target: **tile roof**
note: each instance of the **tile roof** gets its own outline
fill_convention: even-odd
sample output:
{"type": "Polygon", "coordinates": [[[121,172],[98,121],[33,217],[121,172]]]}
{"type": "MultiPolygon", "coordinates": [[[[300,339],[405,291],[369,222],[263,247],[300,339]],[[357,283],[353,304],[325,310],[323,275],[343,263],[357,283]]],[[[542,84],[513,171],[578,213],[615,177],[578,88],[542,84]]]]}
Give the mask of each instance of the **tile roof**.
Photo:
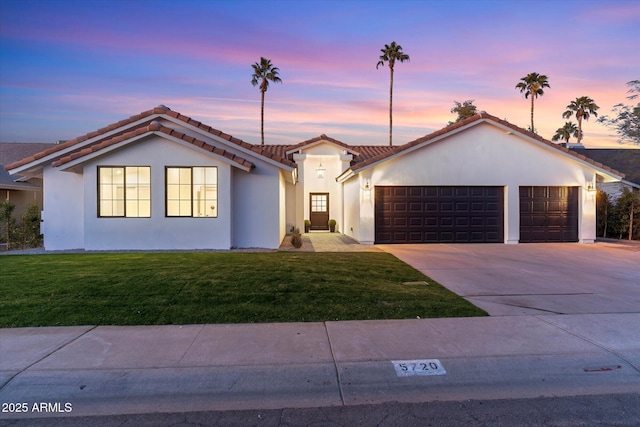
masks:
{"type": "Polygon", "coordinates": [[[557,150],[586,162],[594,166],[602,169],[615,175],[624,176],[624,174],[601,163],[545,139],[534,133],[514,125],[504,120],[500,119],[485,112],[481,112],[473,116],[459,122],[452,124],[432,133],[400,146],[389,147],[390,149],[377,155],[367,158],[351,167],[351,171],[356,171],[384,160],[394,155],[415,147],[476,122],[483,121],[490,121],[501,125],[538,141],[548,146],[553,149],[557,150]]]}
{"type": "Polygon", "coordinates": [[[349,151],[353,152],[355,151],[354,146],[348,145],[340,141],[330,137],[322,133],[319,137],[312,138],[297,144],[288,147],[287,152],[293,151],[315,143],[324,140],[330,142],[343,148],[349,151]]]}
{"type": "Polygon", "coordinates": [[[95,142],[102,142],[106,139],[111,139],[119,136],[125,133],[131,133],[130,129],[117,133],[104,136],[106,134],[117,130],[123,127],[147,118],[149,119],[141,124],[142,127],[149,125],[152,120],[159,115],[165,115],[179,120],[210,134],[223,139],[245,149],[285,165],[294,169],[296,163],[285,158],[278,156],[273,153],[258,146],[247,143],[239,139],[204,124],[198,121],[174,111],[163,105],[159,106],[84,135],[57,145],[21,159],[10,164],[6,165],[6,169],[14,169],[46,157],[94,138],[98,138],[95,142]]]}
{"type": "Polygon", "coordinates": [[[394,147],[390,147],[387,145],[349,145],[323,134],[317,137],[312,138],[297,144],[291,145],[265,145],[264,148],[269,151],[279,156],[292,159],[292,152],[320,141],[325,140],[344,148],[354,154],[354,160],[352,161],[352,165],[356,164],[370,158],[390,151],[394,147]]]}
{"type": "Polygon", "coordinates": [[[171,128],[164,126],[158,121],[153,121],[147,125],[138,127],[128,132],[117,135],[112,138],[99,141],[64,156],[53,162],[51,166],[58,167],[77,159],[99,151],[110,146],[115,145],[132,138],[150,133],[155,133],[159,132],[186,142],[230,160],[236,163],[244,169],[248,171],[256,166],[247,160],[219,147],[190,136],[171,128]]]}
{"type": "Polygon", "coordinates": [[[19,175],[10,175],[3,166],[32,155],[35,153],[43,151],[55,145],[51,143],[0,143],[0,188],[5,189],[33,189],[38,187],[27,182],[17,182],[22,177],[19,175]]]}
{"type": "Polygon", "coordinates": [[[626,180],[640,185],[640,149],[600,149],[578,148],[571,148],[571,150],[583,155],[594,160],[610,166],[624,173],[626,180]]]}

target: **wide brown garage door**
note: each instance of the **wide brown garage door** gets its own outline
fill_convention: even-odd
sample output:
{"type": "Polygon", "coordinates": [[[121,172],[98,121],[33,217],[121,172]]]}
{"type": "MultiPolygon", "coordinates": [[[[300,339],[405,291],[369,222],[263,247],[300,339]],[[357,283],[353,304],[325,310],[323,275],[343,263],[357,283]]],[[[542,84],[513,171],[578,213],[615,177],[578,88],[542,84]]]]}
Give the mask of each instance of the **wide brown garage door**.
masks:
{"type": "Polygon", "coordinates": [[[375,186],[375,243],[439,243],[443,242],[460,243],[503,242],[503,187],[455,186],[375,186]]]}
{"type": "Polygon", "coordinates": [[[520,187],[520,242],[526,243],[541,242],[578,242],[578,195],[579,187],[535,186],[520,187]]]}

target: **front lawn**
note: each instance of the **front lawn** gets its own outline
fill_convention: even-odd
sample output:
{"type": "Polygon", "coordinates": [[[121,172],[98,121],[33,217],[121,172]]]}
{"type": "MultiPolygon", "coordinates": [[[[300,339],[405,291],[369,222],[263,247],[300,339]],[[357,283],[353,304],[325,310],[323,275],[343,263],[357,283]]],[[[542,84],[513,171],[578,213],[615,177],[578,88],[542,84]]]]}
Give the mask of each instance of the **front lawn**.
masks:
{"type": "Polygon", "coordinates": [[[282,251],[250,253],[225,252],[213,253],[167,253],[7,255],[0,256],[0,327],[80,325],[141,325],[276,322],[304,322],[311,321],[484,316],[485,312],[449,291],[391,255],[384,253],[307,253],[282,251]],[[428,285],[402,283],[426,281],[428,285]]]}

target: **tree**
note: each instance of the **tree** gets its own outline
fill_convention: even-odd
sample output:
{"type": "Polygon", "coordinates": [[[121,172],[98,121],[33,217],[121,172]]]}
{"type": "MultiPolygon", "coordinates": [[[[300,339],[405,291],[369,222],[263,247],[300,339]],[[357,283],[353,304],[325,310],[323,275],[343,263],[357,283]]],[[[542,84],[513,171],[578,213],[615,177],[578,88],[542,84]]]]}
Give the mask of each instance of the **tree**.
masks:
{"type": "Polygon", "coordinates": [[[535,133],[534,120],[534,99],[544,94],[544,88],[550,88],[548,81],[548,77],[535,72],[529,74],[526,76],[521,78],[519,83],[514,87],[520,90],[520,93],[524,93],[526,98],[531,97],[531,131],[535,133]]]}
{"type": "Polygon", "coordinates": [[[449,125],[461,121],[465,119],[473,116],[477,114],[477,107],[472,103],[476,100],[467,100],[462,103],[454,100],[454,107],[450,111],[450,112],[458,115],[457,119],[453,122],[449,122],[449,125]]]}
{"type": "Polygon", "coordinates": [[[568,143],[571,136],[578,138],[578,130],[577,126],[573,123],[569,121],[565,123],[563,127],[557,129],[555,134],[552,138],[552,141],[557,141],[562,140],[568,143]]]}
{"type": "Polygon", "coordinates": [[[10,250],[12,247],[15,239],[16,229],[16,221],[13,216],[13,212],[15,208],[15,204],[11,201],[7,200],[0,204],[0,240],[7,244],[7,250],[10,250]]]}
{"type": "MultiPolygon", "coordinates": [[[[616,131],[619,137],[619,142],[623,143],[628,140],[632,143],[640,145],[640,102],[635,105],[625,105],[621,103],[614,105],[613,112],[618,117],[612,118],[608,116],[603,116],[596,120],[609,128],[616,131]]],[[[634,80],[626,83],[630,88],[627,93],[632,94],[626,98],[631,101],[637,99],[640,92],[640,80],[634,80]]]]}
{"type": "Polygon", "coordinates": [[[596,109],[597,111],[599,107],[594,100],[586,96],[582,96],[573,101],[566,107],[566,111],[562,115],[563,118],[571,118],[574,114],[578,122],[578,131],[577,142],[580,143],[583,137],[582,128],[582,120],[588,120],[591,114],[597,117],[596,109]]]}
{"type": "Polygon", "coordinates": [[[625,188],[617,201],[615,209],[620,221],[618,230],[620,240],[626,235],[629,240],[640,234],[640,192],[630,190],[625,188]]]}
{"type": "Polygon", "coordinates": [[[409,55],[402,52],[402,47],[394,41],[390,45],[386,45],[381,51],[382,53],[376,66],[376,70],[381,65],[388,63],[390,71],[390,85],[389,108],[389,145],[392,146],[392,109],[393,89],[394,71],[395,61],[403,62],[411,60],[410,59],[409,55]]]}
{"type": "Polygon", "coordinates": [[[596,225],[597,235],[606,238],[608,233],[608,229],[610,229],[610,224],[614,223],[613,213],[614,215],[614,206],[607,193],[599,189],[596,194],[596,225]]]}
{"type": "Polygon", "coordinates": [[[264,98],[269,86],[269,82],[280,83],[282,82],[279,76],[279,69],[272,64],[271,61],[261,56],[260,61],[255,63],[252,66],[254,71],[251,82],[253,86],[259,85],[259,89],[261,93],[261,144],[264,145],[264,98]]]}

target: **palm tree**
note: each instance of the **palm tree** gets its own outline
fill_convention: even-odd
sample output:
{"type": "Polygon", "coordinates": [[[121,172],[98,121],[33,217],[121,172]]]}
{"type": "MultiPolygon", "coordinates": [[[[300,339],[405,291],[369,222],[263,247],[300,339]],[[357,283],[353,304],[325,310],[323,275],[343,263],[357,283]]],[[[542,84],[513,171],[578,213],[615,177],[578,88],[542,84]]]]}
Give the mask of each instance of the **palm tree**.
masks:
{"type": "Polygon", "coordinates": [[[390,71],[390,91],[389,114],[390,127],[389,132],[389,145],[392,146],[392,109],[393,87],[393,80],[395,61],[403,62],[411,60],[410,59],[409,55],[402,52],[402,47],[394,41],[389,45],[387,45],[381,50],[382,54],[379,58],[379,61],[376,66],[376,70],[380,65],[384,65],[387,61],[390,71]]]}
{"type": "Polygon", "coordinates": [[[525,94],[525,98],[531,97],[531,131],[535,133],[534,120],[534,99],[544,94],[543,90],[545,87],[550,88],[548,81],[548,77],[534,72],[529,74],[526,76],[521,78],[519,83],[514,87],[520,90],[520,92],[525,94]]]}
{"type": "Polygon", "coordinates": [[[568,143],[571,136],[578,138],[578,130],[577,126],[573,123],[569,121],[565,123],[563,127],[557,129],[555,134],[552,138],[552,141],[562,140],[566,142],[564,143],[568,143]]]}
{"type": "Polygon", "coordinates": [[[586,96],[582,96],[571,102],[566,108],[567,109],[562,115],[563,118],[571,118],[574,114],[578,121],[578,134],[577,139],[579,144],[583,136],[582,129],[582,120],[588,120],[591,114],[597,117],[596,109],[597,111],[600,107],[596,105],[594,100],[586,96]]]}
{"type": "Polygon", "coordinates": [[[257,62],[252,65],[254,71],[251,82],[253,86],[259,85],[259,89],[261,93],[261,144],[264,145],[264,101],[265,93],[268,89],[270,81],[276,83],[280,83],[282,82],[278,74],[280,70],[272,65],[271,61],[261,56],[259,63],[257,62]]]}

